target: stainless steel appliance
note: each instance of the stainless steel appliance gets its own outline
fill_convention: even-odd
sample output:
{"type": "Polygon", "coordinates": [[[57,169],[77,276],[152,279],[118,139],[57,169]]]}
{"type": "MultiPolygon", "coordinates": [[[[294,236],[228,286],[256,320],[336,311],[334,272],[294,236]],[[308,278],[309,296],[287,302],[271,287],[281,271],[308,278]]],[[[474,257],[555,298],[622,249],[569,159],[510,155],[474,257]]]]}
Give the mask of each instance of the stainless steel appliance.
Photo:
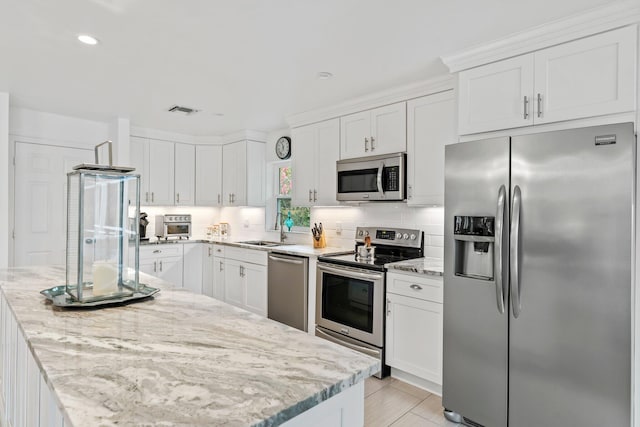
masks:
{"type": "Polygon", "coordinates": [[[423,233],[419,230],[378,228],[374,227],[358,227],[356,231],[356,249],[354,254],[319,257],[317,266],[316,335],[380,359],[383,369],[375,375],[380,378],[389,374],[389,369],[384,363],[385,291],[386,264],[409,259],[422,257],[424,250],[423,233]],[[363,245],[367,236],[376,247],[375,257],[360,257],[358,248],[363,245]]]}
{"type": "Polygon", "coordinates": [[[278,321],[306,332],[308,328],[308,309],[308,258],[288,255],[271,252],[268,257],[268,318],[278,321]]]}
{"type": "Polygon", "coordinates": [[[167,239],[170,237],[176,237],[182,239],[183,237],[188,239],[191,235],[192,230],[191,215],[189,214],[182,214],[178,215],[174,214],[168,215],[156,215],[155,220],[155,231],[156,237],[167,239]]]}
{"type": "Polygon", "coordinates": [[[629,123],[460,143],[446,147],[443,404],[447,418],[475,425],[496,427],[561,426],[629,426],[631,410],[631,327],[635,141],[633,125],[629,123]]]}
{"type": "Polygon", "coordinates": [[[401,201],[406,199],[406,152],[353,159],[340,160],[336,162],[337,174],[337,201],[401,201]]]}

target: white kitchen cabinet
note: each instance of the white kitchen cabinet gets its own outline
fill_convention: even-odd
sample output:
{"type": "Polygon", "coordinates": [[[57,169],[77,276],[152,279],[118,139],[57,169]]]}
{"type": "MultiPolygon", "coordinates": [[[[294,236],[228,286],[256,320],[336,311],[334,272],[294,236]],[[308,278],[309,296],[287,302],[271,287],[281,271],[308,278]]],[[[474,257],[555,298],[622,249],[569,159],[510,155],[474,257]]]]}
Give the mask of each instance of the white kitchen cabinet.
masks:
{"type": "Polygon", "coordinates": [[[632,111],[635,109],[635,95],[637,32],[636,26],[629,26],[490,64],[459,72],[459,134],[468,134],[632,111]]]}
{"type": "Polygon", "coordinates": [[[334,119],[292,129],[292,142],[294,149],[292,156],[292,171],[294,182],[292,199],[294,206],[328,206],[337,205],[336,194],[336,162],[339,158],[340,136],[340,119],[334,119]]]}
{"type": "Polygon", "coordinates": [[[170,142],[154,140],[149,140],[149,176],[150,204],[166,206],[174,204],[174,143],[170,142]]]}
{"type": "Polygon", "coordinates": [[[151,202],[149,184],[149,144],[148,139],[139,137],[131,136],[130,139],[130,165],[135,168],[135,173],[140,175],[140,203],[143,205],[149,205],[151,202]]]}
{"type": "Polygon", "coordinates": [[[245,140],[229,144],[223,146],[223,169],[222,178],[223,192],[222,201],[224,206],[265,206],[265,188],[264,184],[265,166],[265,143],[245,140]]]}
{"type": "Polygon", "coordinates": [[[204,293],[203,289],[204,285],[204,275],[205,261],[209,259],[203,256],[207,253],[205,249],[206,244],[198,243],[185,243],[183,246],[183,287],[195,293],[200,294],[204,293]]]}
{"type": "Polygon", "coordinates": [[[175,206],[193,206],[195,203],[195,146],[188,144],[176,143],[174,149],[174,176],[175,206]]]}
{"type": "Polygon", "coordinates": [[[225,259],[224,270],[224,301],[241,308],[245,308],[244,297],[244,285],[243,266],[241,261],[233,259],[225,259]]]}
{"type": "Polygon", "coordinates": [[[195,206],[222,206],[222,150],[222,146],[206,145],[199,145],[195,147],[196,154],[195,165],[196,176],[195,174],[195,206]]]}
{"type": "Polygon", "coordinates": [[[213,244],[203,244],[201,249],[202,251],[202,258],[203,262],[202,267],[202,294],[212,297],[214,297],[214,265],[213,244]]]}
{"type": "Polygon", "coordinates": [[[245,303],[246,309],[260,315],[267,317],[267,305],[268,301],[267,290],[268,273],[267,266],[248,263],[243,264],[244,269],[243,273],[244,277],[245,299],[245,303]]]}
{"type": "Polygon", "coordinates": [[[387,291],[386,362],[389,366],[438,385],[442,385],[442,333],[443,329],[442,304],[442,279],[438,278],[389,272],[387,276],[388,287],[387,291]]]}
{"type": "Polygon", "coordinates": [[[345,159],[406,151],[406,102],[401,102],[345,116],[340,118],[340,159],[345,159]]]}
{"type": "Polygon", "coordinates": [[[256,250],[233,247],[227,247],[225,251],[224,268],[224,301],[255,313],[266,317],[267,313],[267,251],[256,250]]]}
{"type": "Polygon", "coordinates": [[[173,284],[177,287],[183,287],[183,245],[177,243],[173,244],[147,245],[140,246],[139,259],[140,271],[165,280],[173,284]]]}
{"type": "Polygon", "coordinates": [[[455,99],[454,94],[452,90],[407,101],[407,202],[408,206],[419,205],[444,205],[444,161],[445,145],[455,143],[457,139],[455,120],[455,99]]]}
{"type": "Polygon", "coordinates": [[[635,96],[637,27],[634,25],[535,52],[534,57],[535,94],[534,123],[538,124],[631,111],[635,110],[635,96]]]}

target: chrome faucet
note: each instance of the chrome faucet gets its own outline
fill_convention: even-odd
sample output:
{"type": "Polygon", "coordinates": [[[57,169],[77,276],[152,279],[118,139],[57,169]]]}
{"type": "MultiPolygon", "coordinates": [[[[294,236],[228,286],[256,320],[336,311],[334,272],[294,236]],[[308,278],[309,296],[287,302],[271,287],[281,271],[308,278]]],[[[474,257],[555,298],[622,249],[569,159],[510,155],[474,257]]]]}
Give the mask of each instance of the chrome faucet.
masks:
{"type": "Polygon", "coordinates": [[[279,210],[276,214],[276,221],[274,229],[277,230],[279,225],[280,229],[280,243],[284,243],[287,237],[285,233],[283,223],[284,223],[284,219],[282,214],[279,210]],[[279,222],[278,220],[279,217],[279,222]]]}

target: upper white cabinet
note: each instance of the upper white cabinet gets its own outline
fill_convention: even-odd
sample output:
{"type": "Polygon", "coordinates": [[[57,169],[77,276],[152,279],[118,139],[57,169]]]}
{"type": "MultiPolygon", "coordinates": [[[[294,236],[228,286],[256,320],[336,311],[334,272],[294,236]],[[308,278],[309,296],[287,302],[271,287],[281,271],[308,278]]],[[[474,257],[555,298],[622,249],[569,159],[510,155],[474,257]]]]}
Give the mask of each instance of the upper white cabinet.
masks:
{"type": "Polygon", "coordinates": [[[635,94],[637,30],[636,26],[630,26],[548,48],[532,53],[459,72],[459,134],[468,134],[610,114],[635,110],[635,94]]]}
{"type": "Polygon", "coordinates": [[[336,162],[339,158],[340,134],[340,121],[338,118],[292,129],[292,138],[293,149],[292,158],[292,171],[295,183],[292,198],[294,206],[327,206],[336,205],[336,162]]]}
{"type": "Polygon", "coordinates": [[[637,26],[632,26],[590,37],[536,52],[535,56],[535,92],[534,123],[544,123],[630,111],[635,110],[635,83],[637,26]]]}
{"type": "Polygon", "coordinates": [[[222,146],[206,145],[199,145],[194,148],[196,153],[195,160],[195,206],[222,206],[222,146]]]}
{"type": "Polygon", "coordinates": [[[195,159],[195,149],[194,145],[175,143],[175,155],[174,159],[175,171],[175,178],[174,182],[175,188],[175,205],[182,206],[193,206],[195,202],[195,173],[194,169],[195,159]]]}
{"type": "Polygon", "coordinates": [[[148,170],[150,198],[150,204],[155,205],[174,205],[174,143],[163,141],[149,140],[149,165],[148,170]]]}
{"type": "Polygon", "coordinates": [[[140,200],[142,205],[158,205],[162,206],[183,205],[193,205],[195,193],[195,174],[194,169],[195,153],[193,145],[176,143],[132,136],[130,140],[130,160],[132,165],[141,176],[140,200]]]}
{"type": "Polygon", "coordinates": [[[453,91],[448,91],[411,100],[407,102],[407,193],[407,205],[444,205],[444,149],[445,145],[457,142],[457,136],[455,124],[455,99],[453,91]]]}
{"type": "Polygon", "coordinates": [[[531,114],[531,107],[533,88],[533,55],[526,55],[459,72],[459,128],[460,134],[467,134],[493,130],[519,127],[533,124],[533,114],[531,114]]]}
{"type": "Polygon", "coordinates": [[[265,206],[265,188],[264,184],[265,166],[265,143],[245,140],[229,144],[223,146],[223,157],[222,178],[223,188],[222,203],[226,206],[265,206]]]}
{"type": "Polygon", "coordinates": [[[340,118],[340,159],[356,158],[371,155],[385,154],[406,151],[406,102],[402,102],[386,106],[349,115],[340,118]]]}

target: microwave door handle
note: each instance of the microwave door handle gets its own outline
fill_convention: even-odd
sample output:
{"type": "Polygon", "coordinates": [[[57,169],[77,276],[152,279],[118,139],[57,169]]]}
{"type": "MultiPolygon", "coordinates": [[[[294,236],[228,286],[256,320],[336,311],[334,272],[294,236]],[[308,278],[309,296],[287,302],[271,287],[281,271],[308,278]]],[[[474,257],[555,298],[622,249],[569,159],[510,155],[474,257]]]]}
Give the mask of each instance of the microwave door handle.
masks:
{"type": "Polygon", "coordinates": [[[385,163],[381,162],[377,173],[377,184],[378,192],[382,194],[384,194],[384,191],[382,183],[382,176],[384,168],[384,164],[385,163]]]}

